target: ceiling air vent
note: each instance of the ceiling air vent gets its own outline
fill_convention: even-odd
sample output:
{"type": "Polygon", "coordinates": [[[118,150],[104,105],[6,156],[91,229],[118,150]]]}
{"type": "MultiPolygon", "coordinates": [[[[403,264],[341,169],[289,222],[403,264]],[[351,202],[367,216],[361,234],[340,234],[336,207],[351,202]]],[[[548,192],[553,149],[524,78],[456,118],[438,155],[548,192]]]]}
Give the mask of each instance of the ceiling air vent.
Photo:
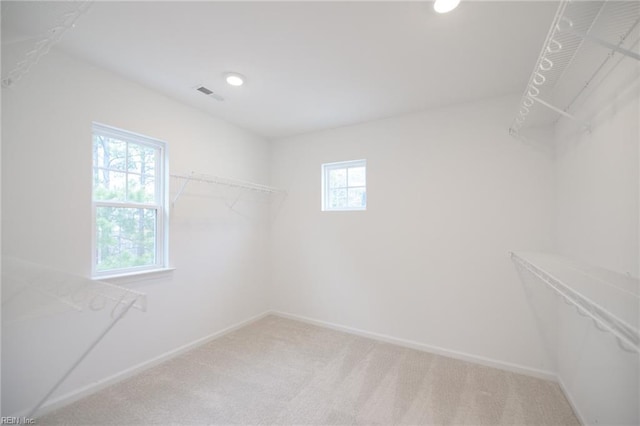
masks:
{"type": "Polygon", "coordinates": [[[196,86],[195,89],[200,92],[219,101],[224,101],[223,97],[215,93],[211,90],[204,86],[196,86]]]}
{"type": "Polygon", "coordinates": [[[213,92],[205,87],[203,86],[202,86],[197,89],[197,90],[207,95],[209,95],[213,94],[213,92]]]}

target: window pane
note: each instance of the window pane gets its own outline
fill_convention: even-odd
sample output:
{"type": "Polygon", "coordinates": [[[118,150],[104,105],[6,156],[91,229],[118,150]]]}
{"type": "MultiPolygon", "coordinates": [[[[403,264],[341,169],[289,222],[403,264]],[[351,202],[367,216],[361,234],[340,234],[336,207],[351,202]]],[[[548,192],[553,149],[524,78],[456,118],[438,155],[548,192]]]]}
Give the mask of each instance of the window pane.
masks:
{"type": "Polygon", "coordinates": [[[93,199],[101,201],[113,200],[114,201],[126,201],[126,174],[124,173],[111,171],[103,169],[94,169],[94,178],[93,199]]]}
{"type": "Polygon", "coordinates": [[[96,261],[96,269],[100,271],[129,268],[139,266],[150,266],[156,264],[156,252],[155,248],[156,230],[156,209],[146,209],[111,207],[96,207],[96,228],[97,232],[96,261]]]}
{"type": "Polygon", "coordinates": [[[329,171],[329,188],[343,188],[347,186],[347,178],[346,169],[334,169],[329,171]]]}
{"type": "Polygon", "coordinates": [[[329,195],[329,208],[343,208],[347,207],[347,189],[333,189],[335,190],[330,190],[329,195]]]}
{"type": "Polygon", "coordinates": [[[130,143],[128,150],[128,170],[131,172],[150,175],[155,175],[156,161],[156,155],[157,149],[136,144],[130,143]]]}
{"type": "Polygon", "coordinates": [[[99,135],[94,135],[94,166],[120,170],[125,170],[126,156],[126,142],[99,135]]]}
{"type": "Polygon", "coordinates": [[[128,174],[128,193],[127,200],[131,202],[146,203],[156,203],[156,196],[155,179],[151,176],[146,175],[128,174]]]}
{"type": "Polygon", "coordinates": [[[366,180],[365,167],[354,167],[348,169],[348,184],[350,187],[355,186],[365,186],[366,180]]]}
{"type": "Polygon", "coordinates": [[[348,188],[348,207],[355,208],[360,208],[366,206],[366,193],[365,188],[348,188]]]}
{"type": "Polygon", "coordinates": [[[323,175],[322,196],[322,210],[361,210],[366,209],[366,160],[353,160],[349,161],[322,164],[323,175]]]}

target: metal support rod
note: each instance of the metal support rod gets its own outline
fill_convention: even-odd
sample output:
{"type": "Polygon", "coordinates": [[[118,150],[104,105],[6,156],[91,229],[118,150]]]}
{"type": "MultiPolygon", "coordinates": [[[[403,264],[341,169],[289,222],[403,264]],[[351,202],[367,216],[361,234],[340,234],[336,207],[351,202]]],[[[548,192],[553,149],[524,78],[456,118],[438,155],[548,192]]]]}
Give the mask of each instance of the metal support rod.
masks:
{"type": "MultiPolygon", "coordinates": [[[[191,176],[188,177],[187,176],[185,181],[180,188],[173,201],[172,200],[172,205],[176,205],[175,204],[181,195],[184,190],[186,186],[189,182],[191,180],[191,176]]],[[[193,176],[193,171],[192,174],[193,176]]]]}
{"type": "Polygon", "coordinates": [[[135,298],[130,302],[126,306],[101,333],[90,345],[50,390],[26,416],[32,418],[34,415],[48,399],[68,377],[96,346],[115,325],[129,310],[133,306],[137,299],[135,298]]]}
{"type": "Polygon", "coordinates": [[[567,305],[572,305],[577,309],[579,314],[590,318],[600,331],[607,331],[614,335],[620,348],[627,352],[634,353],[640,352],[640,347],[638,344],[638,337],[631,332],[622,324],[600,309],[594,304],[570,289],[563,283],[515,253],[511,251],[511,258],[516,264],[528,271],[556,292],[564,300],[567,305]]]}
{"type": "Polygon", "coordinates": [[[531,96],[530,98],[537,102],[554,111],[562,115],[575,121],[580,123],[590,131],[591,126],[589,122],[582,120],[567,112],[537,97],[531,96]]]}
{"type": "Polygon", "coordinates": [[[232,204],[227,206],[232,210],[233,210],[234,207],[239,200],[242,194],[240,191],[232,204]]]}
{"type": "Polygon", "coordinates": [[[570,27],[565,29],[563,27],[562,31],[566,31],[576,35],[582,38],[596,43],[600,45],[613,50],[624,55],[635,59],[640,61],[640,54],[637,53],[631,50],[625,49],[619,46],[597,37],[595,37],[587,33],[581,32],[570,27]]]}

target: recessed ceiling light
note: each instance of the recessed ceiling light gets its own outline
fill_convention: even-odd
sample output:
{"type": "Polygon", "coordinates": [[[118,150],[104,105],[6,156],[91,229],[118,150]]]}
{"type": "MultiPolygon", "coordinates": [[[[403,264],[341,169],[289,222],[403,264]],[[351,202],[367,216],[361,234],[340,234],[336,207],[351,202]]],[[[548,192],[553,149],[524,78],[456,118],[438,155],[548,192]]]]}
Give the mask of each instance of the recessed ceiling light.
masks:
{"type": "Polygon", "coordinates": [[[434,10],[439,13],[446,13],[451,11],[456,8],[459,4],[461,0],[436,0],[434,4],[434,10]]]}
{"type": "Polygon", "coordinates": [[[245,78],[241,74],[233,72],[229,72],[224,74],[225,79],[228,84],[234,86],[241,86],[244,84],[245,78]]]}

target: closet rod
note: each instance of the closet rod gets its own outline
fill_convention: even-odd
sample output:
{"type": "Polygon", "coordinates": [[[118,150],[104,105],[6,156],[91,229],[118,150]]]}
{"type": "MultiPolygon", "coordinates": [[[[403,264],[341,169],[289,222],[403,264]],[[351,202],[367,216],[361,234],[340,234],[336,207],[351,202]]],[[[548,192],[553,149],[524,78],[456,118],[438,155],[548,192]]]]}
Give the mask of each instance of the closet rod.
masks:
{"type": "Polygon", "coordinates": [[[540,281],[553,290],[555,294],[562,298],[565,303],[574,307],[579,314],[592,320],[594,326],[599,330],[611,333],[616,339],[618,346],[623,350],[627,352],[636,353],[640,353],[640,333],[635,329],[613,315],[606,310],[597,303],[588,299],[586,296],[582,295],[558,278],[552,273],[547,271],[540,266],[533,263],[518,254],[511,252],[511,258],[515,265],[527,271],[534,276],[540,281]]]}

